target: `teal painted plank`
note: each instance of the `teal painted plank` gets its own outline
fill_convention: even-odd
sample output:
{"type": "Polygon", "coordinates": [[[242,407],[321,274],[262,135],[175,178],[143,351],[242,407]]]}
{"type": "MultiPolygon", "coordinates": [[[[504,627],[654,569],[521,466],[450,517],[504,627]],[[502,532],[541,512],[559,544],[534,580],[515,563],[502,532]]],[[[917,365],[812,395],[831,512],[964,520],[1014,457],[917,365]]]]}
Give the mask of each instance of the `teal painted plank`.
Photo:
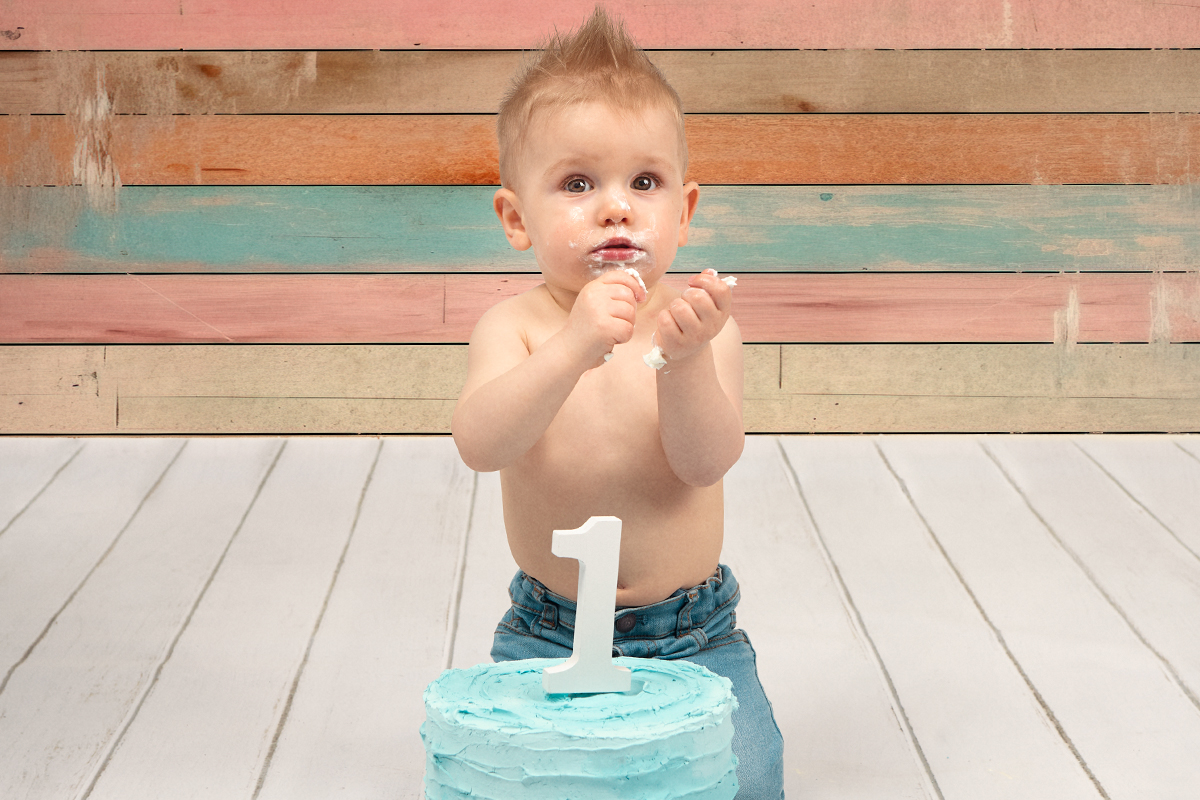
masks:
{"type": "MultiPolygon", "coordinates": [[[[1194,269],[1200,262],[1200,202],[1193,186],[704,186],[689,245],[678,253],[675,269],[687,272],[710,266],[741,271],[1100,271],[1194,269]]],[[[458,272],[536,272],[533,256],[510,249],[491,210],[492,187],[393,186],[249,187],[123,187],[115,214],[89,209],[78,187],[8,188],[3,216],[13,224],[0,234],[0,271],[15,272],[458,272]]]]}

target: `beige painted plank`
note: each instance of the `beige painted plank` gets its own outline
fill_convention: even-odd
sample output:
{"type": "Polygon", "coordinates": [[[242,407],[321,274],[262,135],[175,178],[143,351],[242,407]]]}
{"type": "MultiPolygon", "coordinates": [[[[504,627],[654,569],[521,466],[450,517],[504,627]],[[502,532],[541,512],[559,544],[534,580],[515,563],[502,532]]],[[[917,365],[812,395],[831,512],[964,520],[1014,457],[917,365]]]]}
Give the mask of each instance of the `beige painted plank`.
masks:
{"type": "Polygon", "coordinates": [[[504,523],[499,473],[479,473],[464,566],[461,602],[458,611],[457,629],[451,663],[454,668],[463,668],[492,661],[490,653],[497,624],[510,606],[509,585],[518,568],[509,548],[504,523]]]}
{"type": "Polygon", "coordinates": [[[421,691],[441,671],[449,608],[453,599],[454,574],[472,500],[473,473],[464,466],[449,438],[387,439],[362,505],[361,515],[345,559],[258,797],[262,800],[302,800],[306,798],[419,798],[425,752],[417,731],[424,714],[421,691]]]}
{"type": "Polygon", "coordinates": [[[725,536],[722,558],[733,570],[743,590],[736,618],[755,646],[759,676],[770,699],[785,742],[785,787],[788,795],[818,800],[920,798],[933,797],[919,759],[898,723],[885,682],[841,596],[838,584],[826,565],[804,506],[789,482],[776,437],[748,437],[742,459],[725,475],[725,536]]]}
{"type": "MultiPolygon", "coordinates": [[[[71,798],[85,796],[92,779],[154,681],[156,670],[170,657],[172,645],[252,501],[281,444],[263,439],[204,439],[191,441],[125,532],[15,674],[0,700],[0,794],[6,797],[71,798]]],[[[138,468],[132,457],[108,460],[108,469],[119,476],[138,468]]],[[[77,489],[94,503],[104,484],[95,478],[77,489]]]]}
{"type": "MultiPolygon", "coordinates": [[[[0,538],[0,682],[4,681],[92,571],[109,547],[117,541],[144,501],[153,495],[156,483],[182,447],[181,441],[144,439],[88,440],[82,452],[0,538]]],[[[0,693],[0,702],[5,702],[6,693],[0,693]]]]}
{"type": "Polygon", "coordinates": [[[99,375],[104,371],[104,347],[96,345],[75,346],[65,345],[48,347],[0,346],[0,434],[39,433],[67,433],[111,431],[115,421],[115,397],[101,386],[99,375]]]}
{"type": "Polygon", "coordinates": [[[289,441],[240,530],[229,547],[143,704],[138,708],[91,791],[90,798],[173,797],[251,797],[283,713],[358,514],[364,488],[380,447],[379,441],[312,438],[289,441]]]}
{"type": "Polygon", "coordinates": [[[902,715],[913,731],[943,798],[1095,798],[1098,794],[1037,703],[1034,696],[944,558],[931,546],[927,531],[870,440],[860,438],[810,437],[784,439],[784,447],[816,526],[902,704],[902,715]]]}
{"type": "Polygon", "coordinates": [[[81,451],[83,443],[73,439],[53,438],[10,438],[0,438],[0,537],[7,530],[14,520],[41,492],[45,491],[61,470],[81,451]]]}
{"type": "MultiPolygon", "coordinates": [[[[1163,679],[1162,662],[1133,635],[1126,623],[1050,535],[973,437],[880,437],[876,440],[947,556],[985,614],[1094,777],[1110,797],[1186,798],[1200,785],[1200,764],[1193,755],[1200,750],[1200,715],[1178,688],[1163,679]]],[[[1072,437],[1073,443],[1088,442],[1091,437],[1072,437]]],[[[1112,486],[1106,496],[1120,493],[1112,486]]]]}
{"type": "Polygon", "coordinates": [[[1064,432],[1177,432],[1200,431],[1200,400],[1111,399],[1093,398],[1018,398],[828,395],[814,396],[794,395],[775,398],[747,398],[744,404],[744,424],[747,432],[846,433],[971,432],[1034,433],[1064,432]]]}
{"type": "MultiPolygon", "coordinates": [[[[1200,110],[1200,58],[1195,51],[947,50],[675,50],[648,53],[680,95],[688,113],[849,113],[1184,112],[1200,110]]],[[[310,113],[494,113],[523,55],[513,51],[323,51],[157,52],[0,52],[0,108],[6,113],[72,113],[71,98],[95,85],[94,73],[102,70],[115,114],[310,113]]]]}
{"type": "Polygon", "coordinates": [[[260,434],[350,433],[355,434],[447,434],[455,400],[302,398],[157,397],[134,397],[122,400],[120,407],[120,423],[116,432],[146,434],[260,434]]]}
{"type": "Polygon", "coordinates": [[[1200,462],[1181,446],[1188,437],[1142,436],[1102,437],[1093,436],[1074,440],[1076,444],[1120,485],[1134,501],[1141,505],[1189,549],[1200,557],[1200,466],[1200,462]]]}
{"type": "MultiPolygon", "coordinates": [[[[876,345],[746,345],[746,430],[755,432],[1048,431],[1200,431],[1200,344],[1113,345],[1026,344],[876,345]]],[[[465,345],[171,345],[167,346],[110,346],[97,375],[99,397],[7,395],[0,400],[17,410],[0,424],[12,433],[447,433],[453,405],[465,378],[465,345]]],[[[0,349],[12,362],[25,361],[42,384],[53,383],[54,369],[64,369],[62,381],[77,373],[74,362],[58,365],[53,347],[15,346],[0,349]]]]}
{"type": "Polygon", "coordinates": [[[1200,559],[1121,490],[1119,486],[1069,440],[1059,437],[988,437],[985,446],[1032,509],[1121,614],[1138,637],[1161,657],[1167,674],[1191,700],[1195,712],[1200,712],[1200,559]]]}
{"type": "Polygon", "coordinates": [[[178,397],[214,396],[239,397],[289,397],[361,399],[456,399],[466,377],[466,347],[461,345],[267,345],[239,346],[166,345],[153,347],[109,346],[105,376],[119,383],[122,400],[132,396],[178,397]]]}

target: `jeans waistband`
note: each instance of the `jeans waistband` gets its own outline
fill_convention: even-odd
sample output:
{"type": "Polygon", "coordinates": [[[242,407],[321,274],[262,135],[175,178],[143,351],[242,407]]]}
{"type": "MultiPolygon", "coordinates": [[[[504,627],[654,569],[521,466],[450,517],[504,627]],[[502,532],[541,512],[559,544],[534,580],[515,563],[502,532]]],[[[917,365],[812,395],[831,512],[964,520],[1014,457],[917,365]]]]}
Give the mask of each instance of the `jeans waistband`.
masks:
{"type": "MultiPolygon", "coordinates": [[[[709,645],[716,638],[730,635],[736,626],[734,610],[740,597],[740,590],[730,568],[722,563],[708,579],[694,587],[677,590],[667,598],[651,605],[614,609],[614,654],[638,657],[687,657],[709,645]]],[[[512,613],[519,615],[534,635],[570,646],[574,630],[576,603],[552,592],[531,576],[519,570],[509,586],[513,604],[512,613]]]]}

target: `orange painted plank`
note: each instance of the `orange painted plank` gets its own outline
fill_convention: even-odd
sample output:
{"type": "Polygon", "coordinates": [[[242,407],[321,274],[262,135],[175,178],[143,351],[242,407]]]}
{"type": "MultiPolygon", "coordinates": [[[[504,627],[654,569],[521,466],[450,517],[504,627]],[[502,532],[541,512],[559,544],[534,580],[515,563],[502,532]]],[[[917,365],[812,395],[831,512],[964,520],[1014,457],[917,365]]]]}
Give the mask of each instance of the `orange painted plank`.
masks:
{"type": "MultiPolygon", "coordinates": [[[[940,184],[1193,183],[1200,172],[1200,114],[1077,115],[912,115],[698,115],[689,117],[690,178],[706,184],[940,184]]],[[[114,116],[93,139],[104,141],[122,184],[496,184],[498,180],[492,115],[387,115],[353,116],[114,116]]],[[[75,135],[66,117],[0,117],[0,182],[10,185],[59,185],[79,182],[74,175],[75,135]]]]}
{"type": "MultiPolygon", "coordinates": [[[[101,49],[499,48],[531,48],[548,30],[574,27],[590,13],[595,0],[550,0],[502,5],[475,0],[448,3],[437,0],[348,0],[334,4],[310,0],[280,3],[275,0],[8,0],[0,6],[0,48],[64,50],[101,49]]],[[[1200,38],[1200,17],[1191,3],[1134,2],[1130,0],[972,0],[859,0],[853,3],[783,3],[776,0],[698,0],[687,5],[685,14],[676,0],[608,0],[605,7],[624,18],[641,45],[648,48],[994,48],[1193,47],[1200,38]]]]}
{"type": "MultiPolygon", "coordinates": [[[[497,301],[537,285],[537,275],[239,275],[235,276],[153,275],[0,275],[0,343],[242,342],[247,343],[465,343],[479,316],[497,301]]],[[[739,276],[734,311],[746,342],[1103,342],[1200,341],[1200,275],[1196,274],[748,274],[739,276]]],[[[672,275],[667,282],[681,287],[684,277],[672,275]]]]}

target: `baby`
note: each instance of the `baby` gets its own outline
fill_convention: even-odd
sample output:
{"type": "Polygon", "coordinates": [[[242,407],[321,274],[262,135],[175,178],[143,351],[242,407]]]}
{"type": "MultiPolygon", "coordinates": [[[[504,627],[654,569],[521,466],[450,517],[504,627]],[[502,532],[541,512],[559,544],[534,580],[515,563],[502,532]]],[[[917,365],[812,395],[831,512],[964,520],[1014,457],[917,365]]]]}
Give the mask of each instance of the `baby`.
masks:
{"type": "Polygon", "coordinates": [[[614,655],[689,659],[731,679],[739,704],[734,720],[740,798],[782,797],[782,741],[756,673],[754,651],[733,618],[740,590],[728,567],[718,564],[723,534],[723,476],[743,451],[741,339],[730,313],[732,288],[711,270],[692,277],[682,294],[660,282],[683,244],[700,194],[698,184],[685,181],[687,152],[680,98],[624,31],[600,10],[575,34],[555,36],[517,79],[500,108],[498,123],[501,183],[493,204],[510,244],[519,251],[532,248],[545,283],[488,310],[471,335],[467,378],[452,420],[453,435],[464,462],[476,471],[500,471],[507,540],[520,570],[510,585],[513,604],[497,629],[492,655],[495,660],[568,656],[571,650],[579,562],[551,554],[552,531],[580,528],[592,515],[615,515],[623,521],[614,625],[614,655]]]}

